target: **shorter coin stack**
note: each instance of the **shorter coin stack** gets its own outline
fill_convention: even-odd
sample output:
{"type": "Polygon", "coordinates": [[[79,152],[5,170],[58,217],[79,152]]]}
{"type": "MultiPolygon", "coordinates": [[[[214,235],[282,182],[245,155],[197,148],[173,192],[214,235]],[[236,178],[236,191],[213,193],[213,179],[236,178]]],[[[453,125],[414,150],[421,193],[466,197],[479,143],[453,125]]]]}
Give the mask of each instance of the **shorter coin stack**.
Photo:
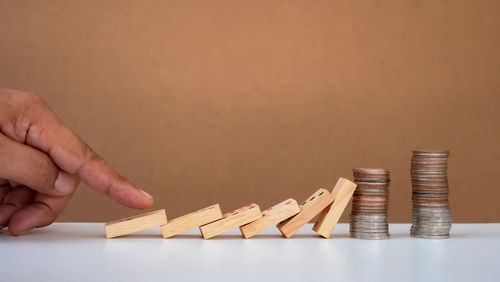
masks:
{"type": "Polygon", "coordinates": [[[449,191],[447,173],[447,163],[449,155],[449,151],[439,150],[414,150],[411,162],[412,196],[413,209],[412,210],[412,226],[410,231],[412,237],[431,239],[436,239],[449,238],[449,233],[452,223],[451,212],[448,199],[449,191]]]}
{"type": "Polygon", "coordinates": [[[353,196],[350,223],[350,233],[352,238],[365,239],[388,239],[389,235],[388,218],[387,214],[388,210],[389,194],[388,188],[390,181],[389,171],[387,169],[373,168],[353,168],[354,182],[358,185],[353,196]]]}

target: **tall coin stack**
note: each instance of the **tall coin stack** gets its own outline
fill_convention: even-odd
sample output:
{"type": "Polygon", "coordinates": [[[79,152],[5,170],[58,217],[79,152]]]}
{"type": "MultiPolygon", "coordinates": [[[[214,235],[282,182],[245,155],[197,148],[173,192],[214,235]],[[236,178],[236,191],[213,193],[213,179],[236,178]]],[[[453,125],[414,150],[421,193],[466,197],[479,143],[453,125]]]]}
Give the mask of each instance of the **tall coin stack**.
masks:
{"type": "Polygon", "coordinates": [[[375,168],[353,168],[354,182],[358,185],[353,196],[350,223],[350,233],[352,238],[365,239],[389,239],[388,215],[387,217],[389,197],[389,191],[388,189],[390,181],[389,171],[385,169],[375,168]]]}
{"type": "Polygon", "coordinates": [[[415,150],[411,159],[412,200],[413,205],[412,216],[411,237],[432,239],[449,238],[449,233],[452,224],[451,211],[449,204],[448,197],[449,191],[447,173],[447,163],[449,155],[449,151],[441,150],[415,150]]]}

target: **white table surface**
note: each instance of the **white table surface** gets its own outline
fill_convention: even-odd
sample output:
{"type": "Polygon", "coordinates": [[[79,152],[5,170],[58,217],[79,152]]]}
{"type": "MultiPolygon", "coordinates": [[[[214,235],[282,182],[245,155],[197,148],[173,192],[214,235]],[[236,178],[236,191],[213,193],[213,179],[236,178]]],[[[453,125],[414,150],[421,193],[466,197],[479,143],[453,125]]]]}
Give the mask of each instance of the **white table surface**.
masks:
{"type": "Polygon", "coordinates": [[[103,223],[57,223],[48,227],[36,230],[20,237],[12,237],[4,230],[0,232],[0,281],[201,281],[399,281],[500,281],[500,224],[453,224],[451,238],[436,240],[409,238],[409,224],[390,224],[391,240],[359,240],[348,237],[348,224],[339,224],[330,239],[319,238],[311,229],[311,225],[307,225],[291,239],[284,239],[274,227],[249,240],[241,239],[238,228],[209,240],[203,240],[197,229],[180,236],[169,239],[161,239],[159,228],[120,238],[108,239],[104,237],[103,223]]]}

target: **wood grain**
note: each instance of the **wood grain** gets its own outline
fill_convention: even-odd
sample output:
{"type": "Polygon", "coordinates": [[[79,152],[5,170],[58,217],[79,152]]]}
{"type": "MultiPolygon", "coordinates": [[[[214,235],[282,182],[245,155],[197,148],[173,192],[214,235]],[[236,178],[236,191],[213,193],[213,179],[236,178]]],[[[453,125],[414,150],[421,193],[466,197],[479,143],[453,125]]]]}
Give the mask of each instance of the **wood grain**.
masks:
{"type": "Polygon", "coordinates": [[[209,239],[231,229],[236,228],[249,223],[258,219],[262,217],[262,215],[259,206],[254,203],[230,212],[226,213],[223,218],[212,223],[201,226],[200,230],[204,239],[209,239]]]}
{"type": "Polygon", "coordinates": [[[301,211],[296,200],[290,198],[262,212],[262,218],[240,227],[240,230],[245,238],[250,238],[264,230],[285,220],[295,215],[301,211]]]}
{"type": "Polygon", "coordinates": [[[287,238],[291,237],[303,226],[312,219],[333,201],[333,196],[326,190],[321,188],[304,201],[300,206],[301,211],[297,215],[278,224],[277,226],[281,233],[287,238]]]}
{"type": "Polygon", "coordinates": [[[344,178],[340,178],[332,191],[332,195],[334,199],[333,203],[323,210],[318,220],[313,227],[313,230],[322,236],[328,238],[334,229],[340,218],[342,214],[349,202],[357,186],[356,184],[344,178]]]}
{"type": "Polygon", "coordinates": [[[215,204],[208,207],[199,210],[168,221],[165,225],[161,226],[162,235],[164,238],[168,238],[177,235],[181,233],[192,229],[215,221],[223,217],[219,204],[215,204]]]}
{"type": "Polygon", "coordinates": [[[109,222],[105,223],[105,230],[106,238],[112,238],[125,235],[139,231],[161,226],[167,223],[167,219],[166,214],[164,209],[138,215],[109,222]]]}
{"type": "Polygon", "coordinates": [[[197,211],[169,220],[166,224],[161,227],[161,233],[164,238],[169,238],[176,235],[181,233],[192,229],[215,221],[222,218],[222,213],[219,204],[215,204],[197,211]]]}

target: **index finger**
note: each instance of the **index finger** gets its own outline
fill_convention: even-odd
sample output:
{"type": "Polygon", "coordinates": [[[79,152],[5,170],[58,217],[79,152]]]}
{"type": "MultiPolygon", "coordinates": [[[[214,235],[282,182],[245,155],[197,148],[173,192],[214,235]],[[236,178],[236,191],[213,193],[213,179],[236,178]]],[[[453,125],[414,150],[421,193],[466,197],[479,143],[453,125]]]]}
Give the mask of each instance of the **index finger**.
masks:
{"type": "MultiPolygon", "coordinates": [[[[18,115],[17,119],[10,119],[15,121],[12,132],[5,132],[5,134],[17,137],[22,136],[25,131],[25,138],[24,142],[47,153],[59,168],[71,174],[76,174],[88,185],[96,190],[106,194],[120,203],[129,207],[142,209],[150,207],[153,202],[153,198],[146,192],[136,187],[130,182],[119,174],[84,142],[68,127],[62,122],[55,115],[40,97],[36,96],[30,96],[29,111],[23,115],[18,115]]],[[[10,127],[2,125],[2,129],[10,127]]]]}

